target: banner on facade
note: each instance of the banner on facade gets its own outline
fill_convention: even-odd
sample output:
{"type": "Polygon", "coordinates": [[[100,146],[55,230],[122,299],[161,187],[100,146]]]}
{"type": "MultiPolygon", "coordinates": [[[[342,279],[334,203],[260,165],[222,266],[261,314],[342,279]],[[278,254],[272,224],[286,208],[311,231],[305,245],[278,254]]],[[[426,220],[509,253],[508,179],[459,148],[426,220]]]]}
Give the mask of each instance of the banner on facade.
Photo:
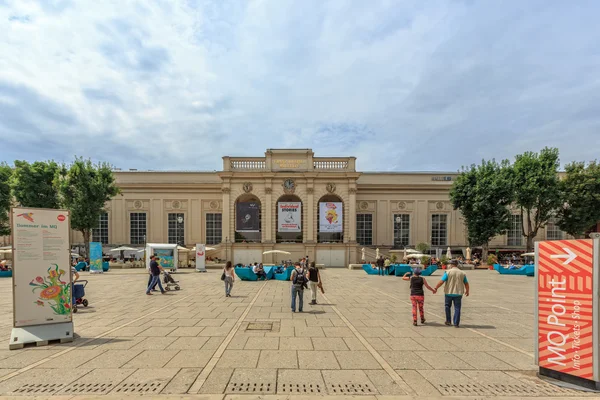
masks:
{"type": "Polygon", "coordinates": [[[72,314],[70,248],[69,237],[70,229],[69,212],[60,210],[13,208],[12,213],[13,263],[13,288],[14,300],[13,311],[15,328],[42,325],[71,322],[72,314]]]}
{"type": "Polygon", "coordinates": [[[339,202],[320,202],[319,205],[320,216],[319,225],[319,231],[323,233],[334,233],[343,232],[343,203],[339,202]]]}
{"type": "Polygon", "coordinates": [[[589,380],[594,379],[593,368],[597,359],[598,351],[594,344],[594,325],[598,321],[593,321],[594,309],[594,283],[597,279],[594,263],[597,256],[594,252],[594,241],[587,239],[577,240],[547,241],[537,243],[536,265],[538,279],[537,292],[537,345],[538,365],[543,368],[589,380]]]}
{"type": "Polygon", "coordinates": [[[206,272],[206,252],[205,245],[203,244],[196,244],[196,257],[195,261],[196,265],[196,271],[201,272],[206,272]]]}
{"type": "Polygon", "coordinates": [[[302,230],[301,224],[302,206],[302,202],[278,202],[278,232],[301,232],[302,230]]]}
{"type": "Polygon", "coordinates": [[[236,231],[241,232],[260,232],[260,204],[253,202],[236,202],[236,231]]]}
{"type": "Polygon", "coordinates": [[[98,242],[90,242],[90,253],[89,257],[90,261],[90,273],[103,273],[102,263],[103,261],[102,247],[102,243],[98,242]]]}

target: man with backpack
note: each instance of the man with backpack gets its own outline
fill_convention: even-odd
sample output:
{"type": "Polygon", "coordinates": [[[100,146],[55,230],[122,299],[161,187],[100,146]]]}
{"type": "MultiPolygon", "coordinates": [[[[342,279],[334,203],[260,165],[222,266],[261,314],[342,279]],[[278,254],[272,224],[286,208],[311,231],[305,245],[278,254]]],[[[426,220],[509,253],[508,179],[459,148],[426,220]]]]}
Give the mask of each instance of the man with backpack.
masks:
{"type": "Polygon", "coordinates": [[[292,282],[291,293],[291,306],[292,312],[296,312],[296,297],[297,295],[299,300],[298,307],[299,312],[303,312],[303,296],[304,288],[307,287],[308,278],[306,270],[301,266],[300,262],[295,262],[295,269],[292,273],[290,278],[292,282]]]}

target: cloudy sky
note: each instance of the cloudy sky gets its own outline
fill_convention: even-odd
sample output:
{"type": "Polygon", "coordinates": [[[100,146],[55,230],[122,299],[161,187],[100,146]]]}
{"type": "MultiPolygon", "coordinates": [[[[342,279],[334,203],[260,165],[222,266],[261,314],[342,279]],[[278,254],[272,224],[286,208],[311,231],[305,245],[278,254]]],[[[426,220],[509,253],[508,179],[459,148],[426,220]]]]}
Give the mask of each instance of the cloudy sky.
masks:
{"type": "Polygon", "coordinates": [[[600,5],[594,1],[526,0],[493,1],[307,0],[200,0],[188,1],[0,0],[0,161],[50,159],[69,161],[76,155],[109,162],[119,168],[209,170],[222,168],[221,155],[261,156],[267,148],[312,148],[318,156],[357,156],[359,170],[454,170],[483,158],[510,158],[520,152],[551,146],[560,147],[562,162],[597,159],[600,140],[600,30],[597,23],[600,5]]]}

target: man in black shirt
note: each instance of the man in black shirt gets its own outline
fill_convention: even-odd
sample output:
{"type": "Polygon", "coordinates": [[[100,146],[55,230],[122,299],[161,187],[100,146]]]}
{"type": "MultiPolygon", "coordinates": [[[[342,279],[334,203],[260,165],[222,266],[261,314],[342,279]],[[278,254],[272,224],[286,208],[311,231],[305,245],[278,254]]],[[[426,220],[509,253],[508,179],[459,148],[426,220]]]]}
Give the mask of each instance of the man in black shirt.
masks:
{"type": "Polygon", "coordinates": [[[152,254],[150,265],[150,273],[152,277],[152,280],[147,289],[146,294],[148,295],[152,295],[151,290],[157,284],[162,294],[166,294],[161,284],[160,279],[160,275],[162,268],[158,263],[159,258],[152,254]]]}

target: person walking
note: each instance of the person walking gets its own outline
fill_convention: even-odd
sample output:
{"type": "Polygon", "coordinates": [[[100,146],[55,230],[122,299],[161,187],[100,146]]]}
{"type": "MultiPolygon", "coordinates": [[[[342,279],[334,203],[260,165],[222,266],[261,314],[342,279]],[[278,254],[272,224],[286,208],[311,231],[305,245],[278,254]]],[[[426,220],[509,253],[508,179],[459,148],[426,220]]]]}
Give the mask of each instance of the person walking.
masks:
{"type": "Polygon", "coordinates": [[[417,326],[417,311],[420,315],[422,324],[425,324],[426,320],[424,314],[424,306],[425,294],[423,289],[423,285],[433,293],[435,293],[435,291],[427,282],[425,278],[421,276],[421,269],[416,267],[411,277],[409,271],[401,278],[406,281],[410,281],[410,298],[412,305],[413,326],[417,326]]]}
{"type": "Polygon", "coordinates": [[[223,271],[226,297],[231,297],[231,289],[232,289],[235,278],[234,269],[232,264],[231,261],[227,261],[223,271]]]}
{"type": "Polygon", "coordinates": [[[298,297],[298,311],[303,313],[303,297],[304,289],[307,285],[308,277],[305,269],[301,266],[300,262],[295,262],[295,269],[292,273],[290,279],[292,281],[291,292],[291,308],[292,312],[296,312],[296,297],[298,297]]]}
{"type": "Polygon", "coordinates": [[[152,279],[146,290],[146,295],[152,295],[151,291],[153,286],[158,285],[159,288],[162,294],[166,293],[163,288],[160,281],[160,275],[162,268],[158,263],[159,258],[155,255],[152,255],[150,265],[150,272],[152,276],[152,279]]]}
{"type": "Polygon", "coordinates": [[[467,297],[469,296],[470,288],[465,272],[458,268],[458,262],[455,260],[451,260],[447,263],[450,265],[450,269],[445,272],[440,281],[435,287],[434,294],[443,285],[445,285],[444,289],[445,295],[445,309],[446,319],[445,323],[448,327],[453,324],[457,329],[460,325],[461,310],[463,293],[467,297]],[[452,305],[454,305],[454,317],[452,320],[451,309],[452,305]]]}
{"type": "Polygon", "coordinates": [[[380,256],[376,261],[379,273],[379,275],[385,275],[384,272],[384,261],[383,256],[380,256]]]}
{"type": "Polygon", "coordinates": [[[320,272],[316,266],[314,261],[310,263],[308,271],[309,287],[311,291],[311,295],[312,297],[310,305],[317,305],[317,295],[318,289],[321,284],[320,272]]]}
{"type": "Polygon", "coordinates": [[[389,257],[386,257],[384,263],[384,267],[386,272],[385,273],[386,275],[390,275],[389,274],[391,263],[391,261],[389,257]]]}

